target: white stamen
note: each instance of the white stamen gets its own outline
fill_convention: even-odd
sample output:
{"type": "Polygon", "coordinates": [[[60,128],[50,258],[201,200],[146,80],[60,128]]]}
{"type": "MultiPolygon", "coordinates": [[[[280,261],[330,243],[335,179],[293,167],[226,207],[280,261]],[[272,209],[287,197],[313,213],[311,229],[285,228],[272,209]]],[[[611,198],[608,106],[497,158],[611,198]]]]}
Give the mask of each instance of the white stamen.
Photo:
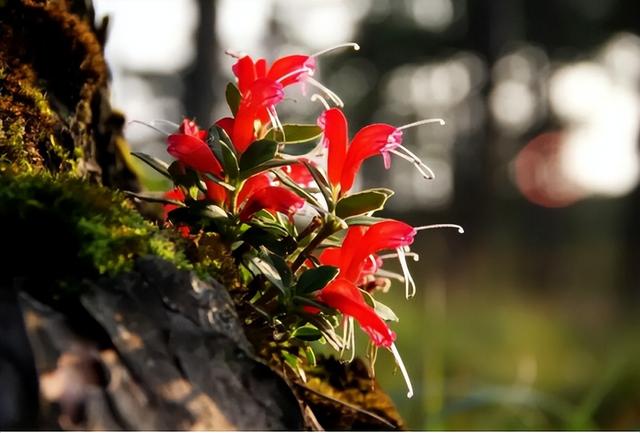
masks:
{"type": "Polygon", "coordinates": [[[313,78],[307,75],[306,82],[318,88],[324,92],[338,107],[343,107],[344,104],[340,97],[334,92],[329,89],[313,78]]]}
{"type": "Polygon", "coordinates": [[[290,72],[280,77],[275,81],[279,83],[281,82],[287,78],[297,74],[305,73],[309,74],[313,72],[312,71],[311,69],[307,67],[304,67],[297,69],[290,72]]]}
{"type": "Polygon", "coordinates": [[[421,125],[433,123],[438,123],[442,126],[446,125],[443,119],[439,118],[433,118],[431,119],[426,119],[418,121],[398,127],[397,130],[402,130],[421,125]]]}
{"type": "Polygon", "coordinates": [[[405,280],[405,294],[407,299],[415,296],[416,292],[416,286],[414,281],[410,273],[405,257],[405,251],[401,248],[397,248],[396,250],[398,254],[398,259],[402,269],[405,280]]]}
{"type": "Polygon", "coordinates": [[[464,234],[464,229],[460,225],[452,224],[435,224],[431,225],[427,225],[413,228],[417,231],[441,228],[453,228],[457,229],[460,234],[464,234]]]}
{"type": "MultiPolygon", "coordinates": [[[[405,252],[405,257],[412,257],[415,262],[419,261],[419,254],[418,254],[414,252],[405,252]]],[[[391,258],[397,258],[399,254],[395,253],[388,253],[390,254],[380,255],[379,258],[383,260],[391,258]]]]}
{"type": "Polygon", "coordinates": [[[348,317],[344,316],[343,319],[343,329],[342,340],[343,344],[341,348],[339,357],[341,361],[342,360],[344,353],[345,349],[349,348],[349,336],[350,338],[348,323],[348,317]]]}
{"type": "Polygon", "coordinates": [[[224,51],[225,54],[237,59],[239,59],[247,55],[241,52],[237,52],[230,49],[228,49],[224,51]]]}
{"type": "Polygon", "coordinates": [[[375,274],[375,275],[386,278],[394,279],[404,284],[405,280],[405,279],[403,275],[390,271],[382,269],[378,269],[375,274]]]}
{"type": "Polygon", "coordinates": [[[413,394],[413,388],[407,371],[405,367],[401,357],[394,343],[390,347],[390,351],[391,351],[398,366],[399,367],[407,386],[408,390],[407,394],[407,398],[412,398],[413,394]]]}
{"type": "Polygon", "coordinates": [[[314,102],[318,101],[322,103],[326,110],[328,110],[331,108],[330,107],[325,98],[320,95],[316,93],[312,95],[310,99],[313,103],[314,102]]]}
{"type": "Polygon", "coordinates": [[[139,124],[143,125],[160,133],[166,136],[170,135],[177,132],[180,126],[170,121],[161,119],[158,119],[147,122],[142,121],[138,120],[132,120],[126,123],[131,124],[139,124]],[[160,128],[163,126],[167,127],[167,129],[172,128],[169,132],[160,128]]]}
{"type": "Polygon", "coordinates": [[[360,47],[357,43],[351,42],[347,43],[344,43],[322,50],[311,55],[308,57],[317,57],[340,48],[347,47],[352,47],[355,51],[359,51],[360,47]]]}
{"type": "Polygon", "coordinates": [[[397,146],[397,148],[403,151],[410,157],[413,159],[414,163],[418,164],[423,168],[429,172],[432,179],[435,178],[435,175],[431,169],[414,153],[411,150],[401,144],[397,146]]]}
{"type": "Polygon", "coordinates": [[[280,131],[283,137],[283,141],[287,141],[286,140],[285,134],[283,126],[278,117],[277,112],[275,109],[276,108],[272,106],[267,108],[267,111],[271,121],[272,125],[275,129],[280,131]]]}
{"type": "Polygon", "coordinates": [[[355,325],[353,317],[349,317],[348,321],[349,325],[349,343],[351,347],[351,353],[350,357],[348,361],[350,364],[355,358],[355,325]]]}
{"type": "MultiPolygon", "coordinates": [[[[408,156],[401,153],[396,150],[388,150],[388,152],[393,154],[407,161],[412,163],[424,178],[430,180],[435,178],[435,175],[431,169],[419,160],[413,157],[408,156]]],[[[398,148],[407,149],[401,146],[400,145],[398,148]]]]}

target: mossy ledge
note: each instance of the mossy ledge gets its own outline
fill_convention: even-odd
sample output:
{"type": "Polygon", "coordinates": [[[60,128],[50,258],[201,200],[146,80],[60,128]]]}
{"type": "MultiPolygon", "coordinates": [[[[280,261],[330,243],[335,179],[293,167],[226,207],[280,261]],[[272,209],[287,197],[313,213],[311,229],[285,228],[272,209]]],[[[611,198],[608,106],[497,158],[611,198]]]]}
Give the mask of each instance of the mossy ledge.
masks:
{"type": "Polygon", "coordinates": [[[193,265],[187,259],[184,253],[184,241],[173,230],[161,230],[154,224],[144,219],[122,193],[99,186],[67,174],[52,174],[45,171],[19,174],[6,167],[0,170],[0,224],[8,235],[7,250],[4,266],[10,272],[4,272],[2,278],[13,277],[32,279],[41,276],[65,286],[72,282],[105,274],[112,276],[131,270],[134,258],[146,255],[156,255],[183,269],[192,269],[193,265]]]}

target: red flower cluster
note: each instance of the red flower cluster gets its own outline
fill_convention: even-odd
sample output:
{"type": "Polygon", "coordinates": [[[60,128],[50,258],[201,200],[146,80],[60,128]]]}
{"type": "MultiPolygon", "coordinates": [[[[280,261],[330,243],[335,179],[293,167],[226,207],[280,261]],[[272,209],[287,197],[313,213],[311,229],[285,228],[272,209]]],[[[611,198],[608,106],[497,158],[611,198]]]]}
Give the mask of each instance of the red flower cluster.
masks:
{"type": "MultiPolygon", "coordinates": [[[[409,248],[418,230],[451,225],[414,227],[399,221],[372,217],[373,212],[381,209],[392,192],[383,188],[351,194],[357,174],[366,159],[379,154],[383,156],[385,168],[389,168],[391,154],[410,162],[428,179],[434,175],[419,158],[402,144],[403,129],[431,122],[443,122],[439,119],[421,121],[398,127],[381,123],[364,126],[349,140],[348,123],[340,108],[342,100],[312,77],[316,70],[316,57],[326,51],[312,55],[290,55],[276,60],[269,66],[266,60],[239,55],[232,68],[238,86],[229,85],[227,94],[232,116],[217,120],[210,131],[202,130],[191,120],[185,119],[175,132],[167,136],[168,151],[177,161],[172,168],[151,160],[147,154],[142,159],[173,180],[177,187],[165,194],[164,219],[173,222],[181,204],[198,212],[215,204],[218,221],[221,212],[234,237],[229,244],[246,240],[249,228],[258,227],[264,237],[274,235],[275,245],[284,236],[294,240],[298,249],[281,251],[272,243],[260,244],[261,238],[250,243],[247,269],[255,275],[272,265],[266,273],[288,298],[307,299],[307,303],[292,310],[291,314],[302,311],[326,314],[317,301],[342,313],[345,319],[343,348],[353,345],[353,325],[356,320],[376,347],[385,347],[392,351],[411,390],[408,377],[394,344],[396,336],[384,320],[397,320],[393,314],[380,313],[380,304],[365,289],[375,276],[393,276],[405,281],[408,298],[416,290],[405,260],[409,248]],[[313,95],[311,100],[320,99],[325,106],[315,125],[282,125],[275,108],[283,100],[285,88],[296,83],[307,84],[319,88],[337,107],[331,108],[321,95],[313,95]],[[283,150],[291,143],[315,140],[322,134],[322,145],[301,157],[294,157],[283,150]],[[306,203],[317,213],[306,227],[299,227],[302,221],[292,218],[306,203]],[[404,276],[381,270],[382,258],[398,257],[404,276]],[[328,149],[326,160],[316,164],[310,161],[323,146],[328,149]],[[284,130],[297,131],[296,141],[287,142],[284,130]],[[396,250],[393,254],[379,255],[384,250],[396,250]],[[289,219],[278,218],[281,213],[289,219]],[[229,100],[229,91],[235,96],[229,100]]],[[[188,237],[189,227],[178,219],[175,225],[188,237]]],[[[307,315],[302,320],[314,320],[307,315]]]]}

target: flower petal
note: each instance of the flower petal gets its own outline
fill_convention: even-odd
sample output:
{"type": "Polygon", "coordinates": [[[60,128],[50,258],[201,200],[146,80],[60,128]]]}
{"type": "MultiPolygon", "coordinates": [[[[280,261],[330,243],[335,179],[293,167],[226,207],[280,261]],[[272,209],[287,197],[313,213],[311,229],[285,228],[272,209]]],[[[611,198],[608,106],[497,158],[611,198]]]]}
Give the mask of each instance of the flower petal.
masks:
{"type": "Polygon", "coordinates": [[[237,200],[238,205],[242,205],[247,199],[249,197],[259,190],[268,187],[266,186],[271,186],[272,182],[269,176],[265,173],[261,173],[250,177],[246,180],[241,189],[238,193],[237,200]]]}
{"type": "Polygon", "coordinates": [[[286,86],[303,80],[306,73],[301,69],[307,68],[315,72],[315,60],[305,55],[289,55],[278,59],[273,63],[267,74],[267,78],[276,81],[288,74],[292,75],[285,78],[281,81],[282,86],[286,86]],[[300,73],[291,74],[298,70],[300,70],[300,73]]]}
{"type": "Polygon", "coordinates": [[[273,212],[280,212],[290,217],[304,205],[304,200],[289,190],[282,187],[274,186],[268,186],[253,193],[247,200],[240,213],[240,221],[248,221],[252,215],[260,210],[265,210],[273,212]]]}
{"type": "MultiPolygon", "coordinates": [[[[182,189],[178,187],[176,187],[164,193],[164,198],[171,200],[177,201],[184,202],[186,197],[182,189]]],[[[179,207],[173,204],[163,204],[163,220],[167,220],[169,212],[179,207]]]]}
{"type": "Polygon", "coordinates": [[[330,183],[334,186],[338,186],[341,180],[346,154],[347,156],[348,133],[348,126],[346,118],[339,108],[332,108],[324,112],[318,120],[318,125],[324,130],[323,145],[328,148],[328,175],[330,183]]]}
{"type": "Polygon", "coordinates": [[[202,173],[211,173],[219,176],[222,172],[222,167],[207,144],[200,139],[190,135],[182,134],[172,134],[167,137],[168,147],[167,149],[168,153],[189,167],[202,173]]]}
{"type": "Polygon", "coordinates": [[[205,178],[204,182],[206,186],[206,198],[219,205],[224,203],[227,198],[227,193],[225,188],[214,182],[205,178]]]}
{"type": "Polygon", "coordinates": [[[241,58],[232,66],[232,70],[234,74],[238,80],[238,88],[243,96],[249,89],[249,88],[257,78],[256,73],[256,69],[253,60],[250,56],[246,55],[241,58]]]}
{"type": "Polygon", "coordinates": [[[381,346],[390,347],[394,342],[396,335],[376,313],[374,309],[367,305],[361,292],[352,282],[342,278],[339,278],[332,281],[320,291],[319,299],[329,306],[338,310],[344,314],[357,320],[364,332],[368,334],[371,339],[376,346],[381,346]]]}
{"type": "Polygon", "coordinates": [[[340,183],[343,192],[348,191],[353,185],[356,176],[363,161],[368,158],[380,153],[384,150],[389,138],[396,130],[394,126],[386,124],[373,124],[364,127],[355,135],[348,150],[340,183]]]}

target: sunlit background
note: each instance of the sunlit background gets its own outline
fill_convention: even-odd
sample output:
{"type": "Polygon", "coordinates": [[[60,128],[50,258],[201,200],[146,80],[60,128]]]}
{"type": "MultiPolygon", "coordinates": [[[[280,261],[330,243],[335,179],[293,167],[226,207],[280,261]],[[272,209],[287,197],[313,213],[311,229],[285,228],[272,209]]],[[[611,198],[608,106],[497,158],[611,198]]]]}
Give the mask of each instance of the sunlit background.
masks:
{"type": "MultiPolygon", "coordinates": [[[[386,184],[396,191],[388,214],[417,225],[445,222],[463,224],[467,233],[423,231],[414,245],[422,260],[412,265],[419,288],[417,297],[407,302],[400,286],[386,297],[400,317],[398,344],[416,386],[416,397],[407,401],[402,377],[393,374],[391,357],[379,357],[377,375],[412,429],[640,429],[640,202],[638,144],[640,113],[640,4],[634,0],[306,0],[94,0],[98,15],[111,17],[107,54],[113,77],[113,103],[131,120],[167,119],[178,123],[183,116],[194,116],[204,126],[227,113],[222,91],[234,60],[224,54],[225,48],[271,59],[284,53],[310,53],[348,40],[362,45],[360,52],[344,51],[319,59],[319,76],[345,100],[351,133],[374,120],[400,125],[424,118],[442,117],[446,127],[431,125],[406,131],[404,144],[422,157],[436,173],[436,180],[426,181],[404,161],[395,159],[389,172],[378,159],[367,162],[361,186],[386,184]]],[[[162,139],[153,130],[132,124],[125,131],[132,148],[168,159],[162,139]]],[[[313,122],[321,109],[294,89],[279,111],[282,118],[313,122]]],[[[163,185],[148,172],[147,187],[159,189],[163,185]]]]}

